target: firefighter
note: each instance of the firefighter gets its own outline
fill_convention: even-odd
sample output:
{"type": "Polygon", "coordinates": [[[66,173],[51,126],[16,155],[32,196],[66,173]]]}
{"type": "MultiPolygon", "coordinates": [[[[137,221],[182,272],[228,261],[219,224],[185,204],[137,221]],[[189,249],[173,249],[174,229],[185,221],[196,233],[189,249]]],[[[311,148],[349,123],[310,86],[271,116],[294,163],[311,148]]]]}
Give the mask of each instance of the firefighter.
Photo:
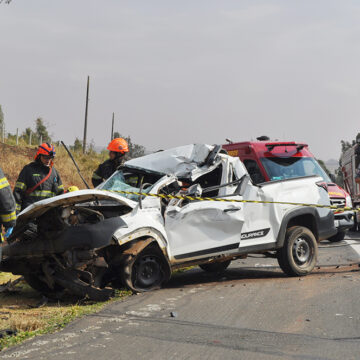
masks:
{"type": "Polygon", "coordinates": [[[128,144],[126,140],[122,138],[114,138],[109,144],[107,148],[109,151],[109,155],[110,159],[107,160],[101,164],[99,166],[94,172],[92,178],[92,182],[94,187],[96,187],[111,176],[117,169],[120,166],[124,163],[125,157],[124,157],[127,152],[129,152],[128,144]]]}
{"type": "MultiPolygon", "coordinates": [[[[15,200],[12,193],[11,188],[1,168],[0,169],[0,226],[3,225],[5,229],[5,236],[6,238],[10,236],[15,225],[16,221],[16,205],[15,200]]],[[[3,240],[2,233],[1,235],[1,241],[3,240]]]]}
{"type": "Polygon", "coordinates": [[[39,146],[35,157],[35,161],[25,166],[20,173],[14,189],[14,195],[16,202],[16,209],[18,213],[28,206],[38,201],[64,193],[64,188],[60,177],[53,165],[53,160],[55,156],[55,150],[54,146],[48,143],[44,143],[39,146]]]}

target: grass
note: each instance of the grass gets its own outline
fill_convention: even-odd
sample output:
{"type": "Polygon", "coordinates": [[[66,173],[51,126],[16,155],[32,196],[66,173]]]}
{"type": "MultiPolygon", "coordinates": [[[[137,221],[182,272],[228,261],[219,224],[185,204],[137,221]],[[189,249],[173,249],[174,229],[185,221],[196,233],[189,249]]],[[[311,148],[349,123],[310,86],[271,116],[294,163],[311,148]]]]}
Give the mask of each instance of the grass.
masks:
{"type": "MultiPolygon", "coordinates": [[[[12,187],[13,188],[21,170],[27,164],[33,161],[36,153],[37,146],[30,147],[23,144],[18,146],[0,143],[0,163],[2,168],[12,187]]],[[[66,189],[71,185],[75,185],[82,189],[86,188],[79,175],[72,161],[62,146],[56,146],[56,157],[54,161],[54,165],[58,172],[66,189]]],[[[100,163],[104,161],[107,157],[106,153],[101,154],[93,152],[90,154],[82,154],[82,152],[74,152],[73,155],[85,179],[91,187],[91,179],[93,171],[97,168],[100,163]]]]}
{"type": "MultiPolygon", "coordinates": [[[[61,329],[73,320],[80,317],[100,310],[109,302],[120,299],[130,294],[130,291],[118,291],[113,299],[107,302],[95,303],[90,301],[79,303],[69,298],[68,302],[50,303],[38,308],[33,307],[41,301],[42,296],[23,281],[15,285],[15,291],[10,293],[0,293],[0,330],[10,329],[18,332],[15,336],[7,336],[0,339],[0,350],[19,343],[26,339],[61,329]]],[[[24,166],[34,160],[37,146],[30,147],[24,144],[18,146],[0,143],[0,164],[12,188],[13,188],[20,172],[24,166]]],[[[63,147],[57,146],[54,164],[60,175],[66,190],[70,185],[75,185],[82,189],[86,187],[80,178],[74,165],[63,147]]],[[[108,155],[93,153],[84,155],[80,152],[74,152],[74,157],[78,164],[84,177],[90,186],[92,174],[99,164],[105,160],[108,155]]],[[[10,280],[14,280],[18,277],[7,273],[0,273],[0,285],[10,280]]]]}
{"type": "MultiPolygon", "coordinates": [[[[114,298],[106,302],[96,302],[88,301],[73,303],[70,298],[68,302],[50,303],[38,308],[34,307],[41,301],[42,296],[22,281],[16,285],[14,292],[0,294],[0,330],[10,329],[18,333],[13,336],[7,336],[0,339],[0,351],[10,346],[18,344],[25,340],[37,335],[41,335],[61,329],[76,318],[99,311],[107,304],[116,300],[122,299],[131,294],[131,291],[123,290],[117,291],[114,298]]],[[[10,280],[14,280],[18,277],[7,273],[0,273],[0,285],[10,280]]]]}

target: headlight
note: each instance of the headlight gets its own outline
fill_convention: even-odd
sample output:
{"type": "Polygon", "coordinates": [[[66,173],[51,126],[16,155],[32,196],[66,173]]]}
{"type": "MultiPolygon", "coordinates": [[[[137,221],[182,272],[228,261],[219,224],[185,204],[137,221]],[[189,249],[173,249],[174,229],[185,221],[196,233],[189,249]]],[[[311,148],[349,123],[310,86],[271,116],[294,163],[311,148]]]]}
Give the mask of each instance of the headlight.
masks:
{"type": "Polygon", "coordinates": [[[348,207],[352,207],[352,201],[350,195],[347,195],[346,197],[346,201],[345,206],[348,207]]]}

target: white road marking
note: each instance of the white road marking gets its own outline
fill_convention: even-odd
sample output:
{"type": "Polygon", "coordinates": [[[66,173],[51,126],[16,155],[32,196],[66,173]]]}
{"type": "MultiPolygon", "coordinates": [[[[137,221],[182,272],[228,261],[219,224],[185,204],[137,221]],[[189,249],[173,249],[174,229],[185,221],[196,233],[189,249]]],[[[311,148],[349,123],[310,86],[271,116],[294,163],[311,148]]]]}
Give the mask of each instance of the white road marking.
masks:
{"type": "Polygon", "coordinates": [[[352,240],[345,240],[346,243],[350,245],[353,250],[360,256],[360,242],[352,240]]]}
{"type": "Polygon", "coordinates": [[[142,317],[150,317],[150,312],[142,311],[136,311],[132,310],[134,311],[127,311],[126,314],[128,315],[132,315],[142,317]]]}

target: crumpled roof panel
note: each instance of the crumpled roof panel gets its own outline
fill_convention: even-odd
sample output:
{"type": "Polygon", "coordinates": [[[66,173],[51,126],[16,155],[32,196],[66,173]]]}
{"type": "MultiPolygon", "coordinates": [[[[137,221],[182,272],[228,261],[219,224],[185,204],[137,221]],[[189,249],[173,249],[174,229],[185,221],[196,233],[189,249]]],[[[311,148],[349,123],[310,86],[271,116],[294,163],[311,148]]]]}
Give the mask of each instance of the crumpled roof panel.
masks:
{"type": "MultiPolygon", "coordinates": [[[[176,177],[181,178],[186,177],[184,178],[192,177],[194,170],[198,170],[200,165],[201,167],[209,154],[209,152],[215,147],[207,144],[191,144],[153,153],[139,158],[137,158],[126,162],[124,166],[131,166],[148,170],[176,176],[176,177]]],[[[207,167],[203,168],[206,172],[207,167]]]]}

